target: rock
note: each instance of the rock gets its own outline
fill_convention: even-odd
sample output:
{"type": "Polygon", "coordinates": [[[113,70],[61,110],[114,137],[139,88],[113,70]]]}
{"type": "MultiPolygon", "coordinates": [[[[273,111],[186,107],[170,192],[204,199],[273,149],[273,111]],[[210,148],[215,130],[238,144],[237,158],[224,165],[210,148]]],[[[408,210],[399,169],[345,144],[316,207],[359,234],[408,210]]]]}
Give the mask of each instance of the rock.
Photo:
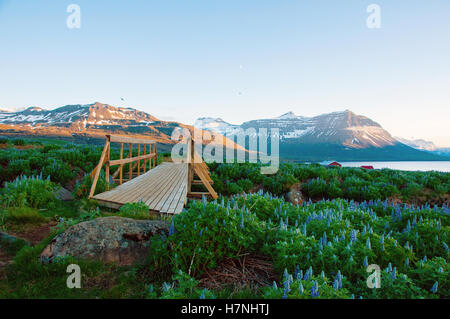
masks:
{"type": "Polygon", "coordinates": [[[40,255],[41,261],[45,262],[50,261],[57,257],[71,256],[79,258],[102,261],[106,263],[114,262],[121,266],[126,265],[131,265],[135,262],[144,260],[149,254],[149,249],[150,239],[153,235],[158,234],[168,233],[168,223],[160,220],[137,220],[114,216],[112,217],[99,218],[89,221],[80,223],[71,227],[64,232],[56,236],[40,255]]]}
{"type": "Polygon", "coordinates": [[[71,192],[66,189],[62,187],[61,188],[54,192],[55,197],[63,201],[68,201],[73,200],[73,196],[71,192]]]}
{"type": "Polygon", "coordinates": [[[303,197],[301,190],[301,184],[299,183],[294,185],[293,185],[290,190],[286,195],[286,200],[290,202],[295,205],[299,204],[299,205],[303,203],[304,200],[303,197]]]}
{"type": "Polygon", "coordinates": [[[18,241],[23,241],[26,245],[31,246],[31,243],[28,241],[24,239],[10,235],[0,231],[0,240],[3,241],[15,242],[18,241]]]}

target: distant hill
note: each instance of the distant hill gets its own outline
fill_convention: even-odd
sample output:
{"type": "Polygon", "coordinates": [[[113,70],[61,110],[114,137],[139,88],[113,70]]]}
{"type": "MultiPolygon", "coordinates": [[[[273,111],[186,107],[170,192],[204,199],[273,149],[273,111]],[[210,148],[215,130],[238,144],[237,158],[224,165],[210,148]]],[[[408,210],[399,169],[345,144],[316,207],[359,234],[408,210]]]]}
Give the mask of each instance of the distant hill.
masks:
{"type": "Polygon", "coordinates": [[[397,137],[398,140],[407,145],[411,147],[416,149],[428,151],[434,154],[442,156],[446,156],[449,157],[450,155],[450,148],[445,148],[436,146],[433,142],[422,140],[424,139],[409,140],[397,137]]]}
{"type": "Polygon", "coordinates": [[[418,150],[402,143],[396,139],[379,124],[367,117],[355,114],[349,110],[341,112],[335,112],[312,117],[297,116],[292,111],[275,118],[252,120],[239,125],[229,124],[221,119],[209,118],[202,118],[203,129],[216,131],[222,134],[240,129],[279,128],[280,140],[280,156],[287,159],[307,161],[339,160],[344,161],[399,160],[403,161],[410,160],[445,160],[440,155],[418,150]]]}
{"type": "MultiPolygon", "coordinates": [[[[311,117],[296,116],[292,111],[275,118],[254,120],[238,125],[228,123],[219,118],[199,118],[196,124],[204,130],[215,131],[222,134],[240,129],[278,128],[280,136],[280,156],[285,159],[303,161],[339,160],[343,161],[360,160],[368,161],[375,160],[449,160],[439,154],[416,149],[400,141],[393,137],[377,123],[368,118],[347,110],[311,117]]],[[[193,128],[191,126],[176,122],[163,121],[145,112],[130,108],[117,107],[98,102],[85,105],[78,104],[64,106],[51,110],[36,107],[30,107],[21,111],[0,111],[0,133],[10,135],[50,136],[81,139],[86,138],[94,138],[103,139],[106,133],[139,137],[150,137],[163,145],[172,146],[171,134],[175,128],[193,128]]],[[[248,145],[235,145],[236,148],[245,149],[248,145]]],[[[431,146],[424,141],[421,145],[431,146]]]]}
{"type": "Polygon", "coordinates": [[[438,149],[438,148],[433,142],[420,139],[410,140],[398,137],[395,137],[397,140],[404,144],[416,149],[430,151],[434,151],[438,149]]]}
{"type": "MultiPolygon", "coordinates": [[[[171,138],[172,133],[175,128],[183,128],[192,129],[192,126],[181,124],[183,123],[163,121],[147,113],[131,108],[116,107],[98,102],[85,105],[78,104],[62,106],[53,110],[47,110],[37,107],[31,107],[22,111],[14,112],[0,112],[0,133],[10,135],[24,135],[61,137],[81,139],[86,138],[95,138],[104,139],[105,134],[111,134],[124,135],[136,137],[149,137],[164,145],[171,145],[175,143],[171,138]]],[[[237,145],[236,145],[237,148],[244,149],[237,145]]]]}

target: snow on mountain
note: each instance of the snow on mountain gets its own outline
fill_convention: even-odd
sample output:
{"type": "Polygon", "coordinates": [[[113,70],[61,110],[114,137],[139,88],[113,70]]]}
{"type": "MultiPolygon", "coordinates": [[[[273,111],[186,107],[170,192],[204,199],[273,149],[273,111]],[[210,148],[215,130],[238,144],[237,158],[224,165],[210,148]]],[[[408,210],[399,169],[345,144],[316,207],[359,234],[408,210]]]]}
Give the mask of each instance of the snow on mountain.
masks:
{"type": "Polygon", "coordinates": [[[276,118],[279,119],[297,119],[298,117],[291,111],[289,112],[284,114],[276,118]]]}
{"type": "Polygon", "coordinates": [[[242,124],[241,128],[278,128],[280,131],[281,142],[290,142],[314,144],[327,143],[340,144],[351,148],[380,147],[397,144],[397,141],[377,123],[366,117],[354,114],[352,111],[347,110],[342,112],[335,112],[312,117],[306,117],[298,116],[291,112],[287,113],[275,118],[249,121],[242,124]]]}
{"type": "Polygon", "coordinates": [[[397,140],[404,144],[414,148],[417,149],[421,150],[434,151],[438,149],[438,148],[433,142],[424,140],[422,139],[418,139],[410,140],[398,137],[395,137],[397,140]]]}
{"type": "Polygon", "coordinates": [[[0,124],[14,124],[12,125],[25,124],[47,126],[51,126],[59,124],[79,124],[84,127],[88,125],[109,125],[138,124],[147,125],[155,121],[159,121],[158,119],[144,112],[129,108],[122,108],[96,102],[96,103],[85,105],[68,105],[52,110],[46,110],[36,107],[31,107],[19,112],[0,112],[0,124]]]}
{"type": "Polygon", "coordinates": [[[234,125],[226,122],[220,118],[202,117],[203,118],[198,118],[195,123],[195,127],[197,128],[201,128],[202,129],[216,132],[220,134],[229,134],[240,127],[239,125],[234,125]]]}

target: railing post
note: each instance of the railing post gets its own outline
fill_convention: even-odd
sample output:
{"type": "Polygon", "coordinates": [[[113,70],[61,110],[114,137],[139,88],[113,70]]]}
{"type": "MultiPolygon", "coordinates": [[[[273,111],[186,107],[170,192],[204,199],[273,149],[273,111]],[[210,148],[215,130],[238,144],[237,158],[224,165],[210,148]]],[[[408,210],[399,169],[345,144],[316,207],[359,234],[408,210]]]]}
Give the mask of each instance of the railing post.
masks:
{"type": "MultiPolygon", "coordinates": [[[[129,180],[128,180],[129,182],[132,178],[132,173],[133,167],[132,169],[132,164],[130,161],[129,166],[129,180]]],[[[133,143],[132,145],[132,143],[129,143],[129,158],[133,157],[132,156],[133,143]]]]}
{"type": "Polygon", "coordinates": [[[94,196],[95,190],[97,184],[101,169],[105,161],[107,152],[109,152],[110,144],[110,137],[111,136],[107,135],[105,145],[100,158],[99,162],[97,166],[94,170],[95,171],[94,175],[93,180],[88,198],[90,199],[94,196]]]}
{"type": "MultiPolygon", "coordinates": [[[[137,176],[140,176],[140,168],[141,160],[139,159],[137,163],[137,167],[138,173],[137,171],[137,176]]],[[[142,144],[138,144],[138,158],[140,155],[140,145],[142,144]]]]}
{"type": "Polygon", "coordinates": [[[109,190],[110,186],[109,182],[110,166],[109,162],[110,158],[110,144],[109,142],[107,154],[106,155],[105,174],[106,190],[109,190]]]}
{"type": "MultiPolygon", "coordinates": [[[[123,164],[120,164],[120,186],[123,182],[123,164]]],[[[122,161],[123,157],[123,143],[119,143],[121,144],[120,151],[120,158],[122,161]]]]}
{"type": "MultiPolygon", "coordinates": [[[[146,159],[144,159],[143,162],[143,170],[145,174],[146,172],[146,159]]],[[[143,145],[144,149],[143,151],[144,153],[144,157],[146,154],[146,144],[143,145]]]]}

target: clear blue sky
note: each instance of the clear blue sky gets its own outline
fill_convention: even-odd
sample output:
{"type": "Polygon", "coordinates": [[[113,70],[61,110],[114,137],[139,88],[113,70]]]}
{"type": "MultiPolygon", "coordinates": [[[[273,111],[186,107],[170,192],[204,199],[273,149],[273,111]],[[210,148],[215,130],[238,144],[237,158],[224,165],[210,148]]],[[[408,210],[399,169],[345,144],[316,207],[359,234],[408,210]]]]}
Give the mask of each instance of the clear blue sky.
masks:
{"type": "Polygon", "coordinates": [[[376,120],[394,135],[409,138],[425,138],[443,146],[450,146],[450,0],[328,0],[289,1],[285,0],[162,0],[155,1],[53,0],[0,0],[0,107],[18,108],[32,105],[51,108],[68,104],[87,104],[95,101],[141,109],[163,119],[180,121],[191,125],[198,116],[220,117],[232,123],[258,118],[274,117],[289,111],[308,116],[348,109],[376,120]],[[71,2],[81,6],[81,29],[68,29],[66,8],[71,2]],[[366,7],[374,2],[381,6],[381,29],[368,29],[366,7]]]}

